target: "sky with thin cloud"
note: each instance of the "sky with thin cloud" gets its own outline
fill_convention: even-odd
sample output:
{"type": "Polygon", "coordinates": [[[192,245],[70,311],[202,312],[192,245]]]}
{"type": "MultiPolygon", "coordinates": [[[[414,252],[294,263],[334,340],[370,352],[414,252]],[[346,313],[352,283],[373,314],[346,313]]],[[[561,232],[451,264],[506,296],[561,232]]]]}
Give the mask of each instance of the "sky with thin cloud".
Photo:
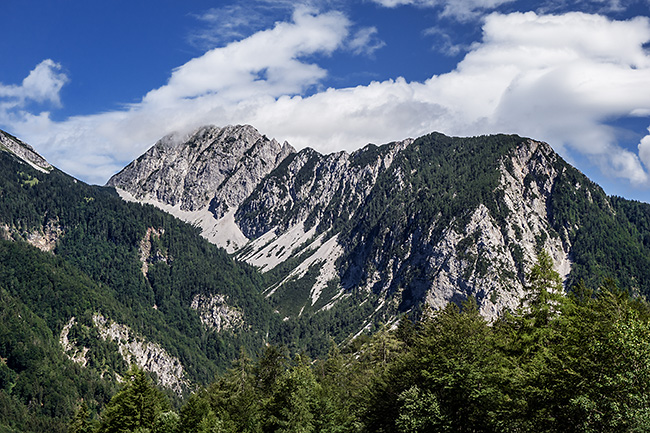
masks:
{"type": "Polygon", "coordinates": [[[650,203],[650,0],[521,1],[517,0],[317,0],[309,1],[263,0],[177,2],[172,0],[95,2],[81,1],[9,0],[4,7],[4,42],[0,44],[0,127],[26,141],[57,167],[89,183],[101,184],[163,136],[172,132],[187,133],[201,125],[252,124],[262,133],[300,148],[311,147],[323,153],[355,150],[370,142],[380,144],[437,131],[456,136],[511,133],[543,140],[610,193],[650,203]]]}

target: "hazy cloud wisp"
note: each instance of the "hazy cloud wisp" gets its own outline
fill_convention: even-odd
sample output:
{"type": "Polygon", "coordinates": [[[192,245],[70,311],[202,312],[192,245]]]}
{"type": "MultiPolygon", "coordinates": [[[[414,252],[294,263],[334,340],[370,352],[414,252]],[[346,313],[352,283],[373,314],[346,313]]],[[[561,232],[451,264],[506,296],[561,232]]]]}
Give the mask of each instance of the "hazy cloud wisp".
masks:
{"type": "Polygon", "coordinates": [[[407,5],[430,8],[436,8],[441,10],[440,14],[441,16],[463,21],[474,19],[482,15],[495,9],[501,5],[514,2],[516,0],[371,0],[385,7],[394,7],[407,5]]]}

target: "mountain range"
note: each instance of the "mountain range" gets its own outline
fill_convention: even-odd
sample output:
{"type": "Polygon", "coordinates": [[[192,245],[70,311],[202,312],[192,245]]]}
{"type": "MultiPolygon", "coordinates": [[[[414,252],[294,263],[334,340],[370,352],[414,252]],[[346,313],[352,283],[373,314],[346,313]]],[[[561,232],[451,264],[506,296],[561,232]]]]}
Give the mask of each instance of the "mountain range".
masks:
{"type": "Polygon", "coordinates": [[[548,252],[568,291],[576,285],[614,284],[635,294],[650,294],[650,205],[606,195],[603,190],[556,154],[548,144],[510,134],[464,138],[434,134],[325,156],[309,148],[297,151],[289,144],[270,139],[251,126],[204,127],[185,135],[167,135],[111,179],[105,187],[88,185],[59,171],[18,138],[0,132],[0,412],[28,431],[63,431],[58,420],[69,419],[79,398],[95,408],[103,406],[130,365],[137,364],[177,398],[224,370],[242,350],[252,354],[269,342],[317,356],[325,354],[333,342],[342,345],[407,315],[413,317],[474,297],[482,315],[492,321],[506,310],[518,308],[526,292],[528,274],[541,250],[548,252]]]}
{"type": "Polygon", "coordinates": [[[264,294],[285,318],[330,309],[348,297],[357,295],[375,305],[364,326],[380,321],[390,322],[398,315],[426,305],[436,309],[471,296],[477,299],[482,315],[494,320],[505,308],[516,309],[525,290],[525,277],[540,250],[548,251],[568,288],[583,278],[610,277],[645,293],[648,288],[641,277],[648,262],[645,226],[627,215],[633,208],[643,215],[644,205],[606,196],[603,190],[563,160],[545,143],[516,136],[503,135],[455,139],[437,133],[378,146],[371,144],[351,154],[344,152],[322,155],[310,148],[297,152],[288,144],[268,139],[250,126],[207,127],[183,137],[168,135],[108,181],[125,199],[150,203],[200,227],[203,237],[229,251],[235,258],[253,265],[270,278],[264,294]],[[623,263],[630,253],[634,256],[633,272],[622,276],[614,263],[623,263]],[[613,237],[633,246],[631,251],[619,251],[610,247],[613,237]],[[598,224],[601,229],[594,234],[592,224],[598,224]]]}

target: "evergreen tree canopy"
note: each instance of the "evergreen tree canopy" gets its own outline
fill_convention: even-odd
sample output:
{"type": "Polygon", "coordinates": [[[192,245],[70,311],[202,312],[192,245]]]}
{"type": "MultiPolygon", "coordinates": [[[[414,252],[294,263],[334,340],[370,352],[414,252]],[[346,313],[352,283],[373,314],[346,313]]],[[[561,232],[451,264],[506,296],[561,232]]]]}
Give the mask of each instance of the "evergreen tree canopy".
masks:
{"type": "Polygon", "coordinates": [[[162,392],[156,388],[142,370],[133,366],[124,377],[124,386],[115,395],[108,404],[102,414],[101,421],[97,433],[127,433],[136,431],[140,429],[151,429],[158,416],[169,409],[169,402],[162,392]]]}

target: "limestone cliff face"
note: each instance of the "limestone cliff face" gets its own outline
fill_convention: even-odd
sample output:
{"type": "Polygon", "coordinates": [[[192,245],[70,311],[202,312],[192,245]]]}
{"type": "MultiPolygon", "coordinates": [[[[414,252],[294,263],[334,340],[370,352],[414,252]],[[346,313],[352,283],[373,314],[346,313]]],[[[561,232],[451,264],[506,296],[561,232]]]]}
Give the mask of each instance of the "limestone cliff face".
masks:
{"type": "Polygon", "coordinates": [[[50,172],[53,168],[51,164],[50,164],[29,145],[5,132],[0,130],[0,150],[4,150],[14,154],[23,161],[41,172],[50,172]]]}
{"type": "MultiPolygon", "coordinates": [[[[159,384],[175,391],[180,395],[190,386],[186,378],[183,366],[179,359],[170,355],[158,344],[148,341],[143,337],[134,332],[127,326],[110,320],[97,312],[93,317],[93,323],[103,340],[111,340],[117,343],[120,355],[129,366],[134,363],[144,370],[155,373],[159,384]]],[[[63,332],[61,339],[63,341],[63,332]]]]}
{"type": "MultiPolygon", "coordinates": [[[[367,320],[391,321],[398,313],[427,304],[436,309],[471,296],[476,298],[483,315],[492,320],[505,308],[517,308],[525,290],[525,277],[542,247],[550,253],[561,276],[571,272],[571,244],[548,211],[555,186],[569,166],[557,156],[548,144],[514,136],[451,138],[438,134],[376,146],[372,144],[352,153],[341,152],[325,155],[308,148],[296,153],[287,143],[283,146],[258,134],[252,127],[202,128],[182,143],[167,136],[109,182],[130,194],[131,199],[152,202],[200,226],[208,239],[229,249],[239,259],[255,265],[263,272],[274,271],[278,279],[268,287],[266,294],[286,317],[327,309],[354,293],[363,293],[377,305],[367,320]]],[[[595,187],[585,178],[583,193],[595,187]]]]}
{"type": "Polygon", "coordinates": [[[130,193],[138,200],[151,199],[163,204],[174,206],[178,205],[182,211],[194,211],[209,207],[218,219],[225,214],[230,207],[237,207],[250,193],[261,179],[277,166],[286,156],[295,150],[286,143],[281,146],[277,141],[268,139],[251,126],[230,126],[223,128],[205,126],[184,138],[174,134],[164,137],[139,158],[109,180],[108,185],[114,186],[130,193]]]}
{"type": "MultiPolygon", "coordinates": [[[[183,365],[179,359],[171,355],[163,348],[159,344],[149,341],[127,326],[108,319],[100,313],[95,313],[92,318],[92,327],[80,324],[74,316],[70,318],[61,331],[59,337],[59,342],[62,347],[63,352],[69,359],[83,367],[89,367],[88,361],[93,351],[70,338],[70,333],[73,327],[79,327],[83,333],[93,335],[88,331],[91,327],[95,328],[97,334],[100,339],[114,342],[121,357],[128,366],[135,364],[142,369],[155,374],[158,384],[172,390],[181,395],[190,388],[190,383],[187,378],[183,365]]],[[[110,372],[110,368],[104,366],[103,374],[110,372]]]]}
{"type": "Polygon", "coordinates": [[[308,148],[286,159],[280,167],[262,181],[258,187],[238,209],[234,217],[243,233],[249,238],[254,239],[274,229],[284,233],[290,228],[304,223],[306,230],[317,226],[319,233],[328,230],[352,218],[355,212],[363,203],[372,189],[380,173],[384,172],[391,164],[395,155],[401,151],[413,141],[411,139],[388,144],[380,148],[371,144],[351,154],[344,152],[322,155],[308,148]]]}

